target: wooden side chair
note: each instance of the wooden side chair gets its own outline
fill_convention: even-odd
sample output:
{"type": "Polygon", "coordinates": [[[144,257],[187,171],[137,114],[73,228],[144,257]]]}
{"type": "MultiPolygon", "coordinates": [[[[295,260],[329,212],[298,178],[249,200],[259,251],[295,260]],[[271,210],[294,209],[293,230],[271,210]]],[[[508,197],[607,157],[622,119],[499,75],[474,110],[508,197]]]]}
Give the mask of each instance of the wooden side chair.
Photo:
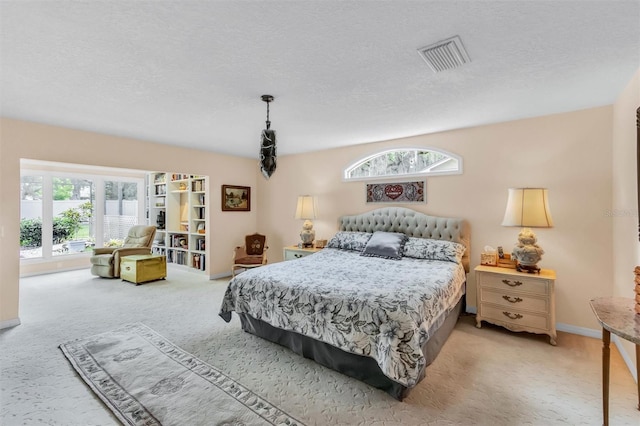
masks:
{"type": "Polygon", "coordinates": [[[234,277],[236,269],[242,268],[247,269],[263,266],[263,265],[267,264],[267,255],[266,236],[261,234],[256,233],[245,237],[245,245],[236,247],[234,250],[233,264],[232,269],[232,277],[234,277]]]}

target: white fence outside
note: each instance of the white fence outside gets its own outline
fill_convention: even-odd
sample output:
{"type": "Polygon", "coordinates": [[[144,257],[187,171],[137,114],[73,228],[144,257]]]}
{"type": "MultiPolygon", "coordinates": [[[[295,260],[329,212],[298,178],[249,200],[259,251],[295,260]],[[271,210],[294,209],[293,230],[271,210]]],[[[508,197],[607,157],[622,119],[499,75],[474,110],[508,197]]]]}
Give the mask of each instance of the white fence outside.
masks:
{"type": "Polygon", "coordinates": [[[129,229],[133,226],[138,224],[138,216],[126,216],[104,216],[104,241],[105,243],[112,239],[119,239],[124,240],[128,233],[129,229]]]}
{"type": "MultiPolygon", "coordinates": [[[[42,218],[42,200],[21,200],[21,219],[27,219],[42,218]]],[[[66,210],[72,208],[77,208],[88,200],[53,200],[53,215],[54,217],[66,210]]],[[[122,216],[129,216],[138,217],[138,200],[122,200],[122,216]]],[[[115,216],[119,215],[119,204],[118,200],[106,200],[105,215],[111,215],[115,216]]]]}

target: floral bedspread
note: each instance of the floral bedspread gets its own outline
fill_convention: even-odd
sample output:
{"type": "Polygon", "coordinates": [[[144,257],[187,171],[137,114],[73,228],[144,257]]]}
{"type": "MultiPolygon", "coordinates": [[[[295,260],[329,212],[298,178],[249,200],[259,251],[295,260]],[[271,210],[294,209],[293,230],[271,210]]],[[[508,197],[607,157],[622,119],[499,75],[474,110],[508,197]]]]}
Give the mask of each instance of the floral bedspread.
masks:
{"type": "Polygon", "coordinates": [[[404,257],[400,260],[360,256],[359,252],[327,248],[304,258],[272,264],[242,272],[229,282],[219,315],[226,321],[230,321],[232,312],[245,313],[281,329],[296,332],[327,343],[348,352],[374,358],[387,377],[409,388],[416,385],[426,362],[421,347],[444,320],[445,315],[452,309],[464,293],[465,273],[463,266],[454,262],[415,259],[404,257]]]}

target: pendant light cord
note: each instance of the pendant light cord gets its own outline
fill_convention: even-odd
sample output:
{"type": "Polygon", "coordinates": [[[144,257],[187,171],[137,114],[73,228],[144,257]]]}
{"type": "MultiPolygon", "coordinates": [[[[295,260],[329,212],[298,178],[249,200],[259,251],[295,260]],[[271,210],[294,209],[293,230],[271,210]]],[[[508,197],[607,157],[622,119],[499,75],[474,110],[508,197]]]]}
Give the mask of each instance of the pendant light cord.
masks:
{"type": "Polygon", "coordinates": [[[270,127],[271,122],[269,120],[269,106],[270,102],[268,101],[266,101],[267,107],[267,113],[266,128],[267,130],[271,128],[270,127]]]}
{"type": "Polygon", "coordinates": [[[274,100],[274,97],[271,95],[262,95],[261,98],[263,101],[267,103],[267,112],[266,129],[268,130],[270,129],[270,125],[271,123],[269,119],[269,112],[270,102],[274,100]]]}

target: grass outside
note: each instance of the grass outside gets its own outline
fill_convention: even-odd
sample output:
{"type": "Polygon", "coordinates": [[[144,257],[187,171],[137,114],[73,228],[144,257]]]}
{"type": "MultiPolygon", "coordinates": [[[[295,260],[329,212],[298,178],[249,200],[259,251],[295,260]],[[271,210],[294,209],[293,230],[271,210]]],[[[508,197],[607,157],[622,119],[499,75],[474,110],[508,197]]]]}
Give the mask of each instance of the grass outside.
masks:
{"type": "Polygon", "coordinates": [[[82,224],[74,239],[88,239],[90,236],[90,229],[89,224],[82,224]]]}

